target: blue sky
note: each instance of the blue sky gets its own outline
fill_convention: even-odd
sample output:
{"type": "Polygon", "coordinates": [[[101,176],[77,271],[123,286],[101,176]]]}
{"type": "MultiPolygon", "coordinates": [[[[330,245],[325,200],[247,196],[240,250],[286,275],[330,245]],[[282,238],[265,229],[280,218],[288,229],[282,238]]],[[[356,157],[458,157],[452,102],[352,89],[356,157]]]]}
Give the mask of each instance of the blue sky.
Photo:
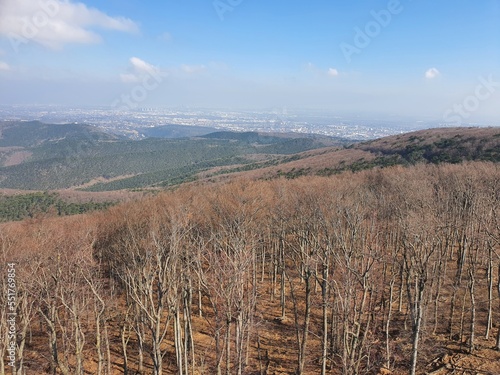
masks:
{"type": "Polygon", "coordinates": [[[370,1],[220,0],[164,0],[158,1],[118,0],[0,0],[0,104],[115,105],[123,102],[123,95],[135,96],[133,105],[170,107],[179,105],[200,107],[263,108],[275,107],[328,109],[332,111],[394,114],[438,118],[458,114],[469,121],[476,119],[500,119],[500,65],[500,0],[374,0],[370,1]]]}

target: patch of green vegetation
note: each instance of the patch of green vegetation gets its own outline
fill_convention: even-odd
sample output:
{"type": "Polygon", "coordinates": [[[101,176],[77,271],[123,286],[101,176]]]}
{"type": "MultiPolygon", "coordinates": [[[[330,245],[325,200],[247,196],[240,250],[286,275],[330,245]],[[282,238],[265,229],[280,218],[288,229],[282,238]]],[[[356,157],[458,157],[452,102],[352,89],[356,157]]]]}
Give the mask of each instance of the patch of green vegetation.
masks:
{"type": "Polygon", "coordinates": [[[324,146],[321,143],[319,144],[312,139],[306,138],[299,138],[295,139],[283,140],[280,142],[267,146],[262,147],[260,150],[261,153],[272,154],[280,154],[284,155],[295,154],[313,149],[324,146]]]}
{"type": "MultiPolygon", "coordinates": [[[[382,154],[382,158],[377,158],[376,164],[383,166],[395,163],[406,165],[413,165],[419,163],[431,163],[435,164],[444,163],[459,163],[465,161],[486,161],[499,162],[500,158],[499,153],[495,150],[499,147],[490,147],[489,140],[483,138],[471,137],[465,138],[461,135],[457,135],[449,138],[442,138],[432,143],[423,143],[425,139],[415,136],[408,138],[412,143],[399,144],[392,148],[385,148],[369,147],[364,149],[377,154],[382,154]],[[390,158],[390,161],[384,161],[383,158],[390,158]],[[422,142],[415,143],[417,140],[422,142]],[[392,158],[397,155],[396,159],[392,158]]],[[[354,163],[355,170],[360,166],[354,163]]]]}
{"type": "Polygon", "coordinates": [[[288,157],[282,160],[282,163],[286,163],[299,160],[303,158],[302,157],[301,155],[294,155],[289,157],[288,157]]]}
{"type": "Polygon", "coordinates": [[[105,209],[116,203],[110,202],[98,203],[94,202],[80,203],[69,203],[62,200],[57,193],[52,193],[44,192],[42,193],[34,193],[10,196],[0,195],[0,222],[23,220],[27,218],[33,218],[41,214],[51,213],[58,216],[63,216],[79,214],[92,211],[105,209]]]}
{"type": "Polygon", "coordinates": [[[64,139],[83,140],[91,141],[112,140],[120,139],[119,137],[105,133],[89,125],[73,124],[56,125],[52,124],[45,124],[37,121],[24,122],[10,122],[2,125],[1,130],[0,147],[18,146],[25,147],[32,147],[40,145],[48,141],[52,141],[64,139]]]}
{"type": "Polygon", "coordinates": [[[132,177],[120,179],[114,181],[97,183],[87,188],[79,190],[94,192],[120,190],[127,189],[131,190],[146,186],[157,187],[163,187],[177,185],[186,182],[190,182],[196,180],[196,174],[202,171],[215,167],[243,163],[247,163],[247,160],[239,157],[231,157],[229,158],[223,158],[195,163],[188,165],[165,169],[146,173],[142,173],[132,177]]]}
{"type": "Polygon", "coordinates": [[[340,162],[338,168],[324,168],[318,171],[315,175],[327,177],[347,171],[357,172],[378,167],[383,168],[404,164],[404,162],[399,155],[393,155],[391,156],[381,156],[369,161],[363,158],[349,164],[344,161],[340,162]]]}
{"type": "Polygon", "coordinates": [[[234,173],[243,172],[260,169],[265,168],[271,166],[275,166],[281,163],[280,162],[279,160],[268,160],[270,161],[252,163],[246,164],[238,167],[226,169],[221,170],[210,175],[213,177],[214,176],[234,173]]]}
{"type": "Polygon", "coordinates": [[[425,138],[413,135],[414,136],[411,136],[408,140],[411,142],[422,142],[426,139],[425,138]]]}
{"type": "Polygon", "coordinates": [[[302,176],[306,176],[311,174],[311,168],[309,167],[307,168],[298,168],[300,169],[292,168],[290,171],[286,172],[279,172],[278,176],[280,177],[284,177],[287,179],[295,179],[302,176]]]}

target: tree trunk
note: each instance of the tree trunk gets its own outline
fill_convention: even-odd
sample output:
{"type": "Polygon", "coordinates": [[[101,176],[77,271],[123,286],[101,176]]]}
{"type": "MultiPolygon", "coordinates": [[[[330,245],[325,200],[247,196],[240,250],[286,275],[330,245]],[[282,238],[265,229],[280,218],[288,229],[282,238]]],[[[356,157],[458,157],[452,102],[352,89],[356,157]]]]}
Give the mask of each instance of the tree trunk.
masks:
{"type": "Polygon", "coordinates": [[[453,292],[450,303],[450,310],[448,324],[448,329],[449,339],[452,339],[453,335],[453,320],[455,312],[456,299],[457,293],[457,288],[455,284],[453,287],[453,292]]]}
{"type": "Polygon", "coordinates": [[[416,375],[416,370],[418,355],[418,349],[421,330],[421,326],[423,314],[422,298],[423,292],[423,286],[417,281],[418,285],[416,287],[417,289],[415,293],[415,306],[412,319],[413,321],[412,328],[413,332],[412,339],[412,352],[410,368],[409,375],[416,375]]]}
{"type": "Polygon", "coordinates": [[[462,305],[459,331],[460,333],[460,339],[461,341],[464,335],[464,324],[465,320],[466,304],[467,293],[464,292],[463,296],[462,305]]]}
{"type": "Polygon", "coordinates": [[[493,279],[493,250],[490,244],[488,251],[488,266],[487,270],[488,288],[488,311],[486,327],[485,338],[487,340],[489,339],[490,333],[492,326],[493,304],[493,290],[494,286],[493,279]]]}
{"type": "MultiPolygon", "coordinates": [[[[337,315],[338,311],[334,302],[331,307],[330,314],[330,341],[329,350],[330,358],[334,358],[338,349],[339,346],[338,341],[340,335],[339,335],[337,330],[338,328],[338,320],[337,315]]],[[[330,368],[331,370],[331,365],[330,368]]]]}
{"type": "Polygon", "coordinates": [[[286,317],[286,286],[285,282],[286,274],[285,257],[284,250],[284,241],[282,238],[280,241],[280,252],[279,259],[281,271],[280,290],[281,317],[283,321],[286,317]]]}
{"type": "MultiPolygon", "coordinates": [[[[135,331],[138,343],[138,370],[139,374],[143,374],[144,372],[144,328],[140,315],[136,317],[137,321],[136,321],[134,329],[135,331]]],[[[139,314],[138,310],[135,314],[139,314]]]]}
{"type": "MultiPolygon", "coordinates": [[[[128,375],[128,368],[129,370],[128,361],[128,354],[127,350],[128,344],[130,337],[130,331],[128,327],[127,328],[127,323],[124,323],[121,328],[121,342],[122,346],[123,366],[123,371],[124,375],[128,375]]],[[[109,373],[111,373],[111,369],[109,369],[109,373]]]]}
{"type": "Polygon", "coordinates": [[[439,301],[441,297],[441,291],[443,275],[445,274],[446,267],[442,264],[446,262],[446,253],[441,253],[438,262],[438,266],[437,273],[438,277],[436,287],[436,292],[434,296],[434,326],[432,332],[434,336],[437,332],[439,320],[438,314],[439,310],[439,301]]]}
{"type": "Polygon", "coordinates": [[[215,337],[216,357],[216,369],[217,375],[222,375],[222,354],[223,356],[221,345],[221,340],[219,326],[216,327],[215,337]]]}
{"type": "Polygon", "coordinates": [[[60,363],[59,358],[59,354],[57,340],[57,333],[54,321],[55,321],[56,317],[56,309],[55,305],[51,305],[53,306],[49,306],[49,312],[50,316],[47,316],[40,308],[39,311],[46,322],[48,327],[49,343],[49,348],[51,355],[50,371],[55,375],[58,368],[63,375],[70,375],[69,370],[64,364],[60,363]]]}
{"type": "Polygon", "coordinates": [[[201,281],[199,277],[198,280],[198,299],[197,297],[198,305],[198,314],[200,318],[203,316],[202,303],[202,296],[201,281]]]}
{"type": "Polygon", "coordinates": [[[390,286],[389,297],[387,317],[385,328],[386,344],[386,360],[385,367],[389,370],[391,365],[390,361],[391,357],[390,344],[390,333],[389,335],[390,328],[390,324],[392,316],[392,308],[394,289],[394,284],[395,282],[394,277],[391,279],[390,286]]]}
{"type": "Polygon", "coordinates": [[[98,367],[97,371],[97,375],[102,375],[103,362],[103,358],[101,344],[102,343],[100,317],[99,315],[96,315],[96,322],[95,320],[96,326],[96,343],[95,343],[97,354],[98,367]]]}
{"type": "Polygon", "coordinates": [[[470,328],[469,349],[469,353],[473,354],[475,346],[475,332],[476,314],[475,291],[475,284],[474,273],[472,269],[469,269],[469,275],[470,279],[469,286],[469,290],[471,301],[471,323],[470,328]]]}
{"type": "Polygon", "coordinates": [[[109,339],[108,328],[106,321],[104,324],[104,339],[106,352],[107,366],[107,375],[111,375],[112,373],[112,369],[111,352],[109,339]]]}
{"type": "Polygon", "coordinates": [[[184,375],[184,352],[182,336],[181,332],[182,332],[180,321],[179,310],[177,306],[174,316],[174,343],[176,354],[176,359],[178,370],[178,375],[184,375]]]}
{"type": "Polygon", "coordinates": [[[309,327],[310,323],[311,307],[311,295],[312,291],[311,284],[311,271],[306,268],[304,282],[305,280],[305,304],[304,321],[304,325],[302,333],[302,337],[300,345],[299,358],[298,368],[297,375],[302,375],[304,370],[306,358],[306,351],[308,339],[309,327]]]}
{"type": "MultiPolygon", "coordinates": [[[[500,327],[499,327],[497,335],[496,346],[496,350],[500,351],[500,327]]],[[[499,263],[498,272],[498,281],[497,288],[499,297],[500,299],[500,265],[499,263]]]]}
{"type": "Polygon", "coordinates": [[[237,317],[236,320],[235,346],[236,352],[237,368],[236,375],[242,375],[243,367],[243,355],[244,339],[244,335],[243,318],[240,313],[237,317]]]}
{"type": "Polygon", "coordinates": [[[17,354],[18,362],[17,374],[22,375],[26,373],[24,366],[24,352],[28,330],[30,329],[31,319],[33,304],[30,300],[31,298],[26,294],[25,294],[18,297],[19,307],[17,307],[21,310],[20,325],[20,341],[19,341],[17,354]]]}
{"type": "Polygon", "coordinates": [[[83,362],[83,350],[85,343],[85,336],[83,331],[81,328],[81,319],[78,311],[75,307],[75,314],[73,318],[74,330],[75,351],[76,365],[76,375],[83,375],[84,371],[83,362]]]}
{"type": "Polygon", "coordinates": [[[322,332],[322,362],[321,375],[326,375],[328,354],[328,284],[329,268],[327,263],[323,265],[321,286],[322,296],[322,332]]]}
{"type": "Polygon", "coordinates": [[[230,370],[231,364],[231,344],[230,346],[231,340],[230,341],[231,335],[231,317],[228,317],[226,324],[226,338],[225,336],[226,343],[225,341],[226,347],[226,375],[230,375],[231,374],[230,370]]]}
{"type": "Polygon", "coordinates": [[[191,369],[192,375],[194,375],[195,359],[195,353],[193,333],[192,324],[192,311],[191,307],[192,303],[192,283],[190,278],[187,289],[185,291],[183,320],[184,319],[184,341],[185,355],[185,370],[187,375],[189,371],[189,358],[188,354],[192,355],[191,356],[191,369]]]}
{"type": "Polygon", "coordinates": [[[400,266],[399,275],[399,289],[398,308],[398,312],[401,313],[403,309],[403,305],[404,285],[404,269],[403,265],[400,266]]]}

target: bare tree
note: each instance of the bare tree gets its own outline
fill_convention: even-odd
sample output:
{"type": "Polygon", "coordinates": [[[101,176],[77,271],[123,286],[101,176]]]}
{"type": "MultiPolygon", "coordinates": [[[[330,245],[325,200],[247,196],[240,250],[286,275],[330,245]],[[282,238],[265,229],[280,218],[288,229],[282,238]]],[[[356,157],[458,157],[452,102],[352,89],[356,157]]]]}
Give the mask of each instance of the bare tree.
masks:
{"type": "Polygon", "coordinates": [[[414,232],[407,229],[403,239],[403,252],[407,294],[408,301],[411,319],[412,335],[412,349],[411,362],[409,372],[410,375],[415,375],[416,371],[418,354],[419,343],[422,331],[422,323],[426,306],[424,304],[429,278],[430,265],[437,246],[436,240],[430,232],[414,232]]]}
{"type": "MultiPolygon", "coordinates": [[[[499,263],[498,270],[498,274],[497,287],[499,299],[500,299],[500,265],[499,263]]],[[[496,350],[499,350],[500,352],[500,327],[498,330],[496,342],[496,350]]]]}
{"type": "Polygon", "coordinates": [[[177,272],[179,259],[178,248],[178,228],[164,228],[163,233],[159,233],[153,229],[146,238],[135,246],[131,246],[128,250],[131,254],[128,262],[124,266],[122,277],[127,289],[130,300],[137,306],[140,321],[144,323],[149,332],[151,348],[150,355],[153,362],[154,375],[161,375],[163,371],[163,361],[166,351],[161,346],[166,335],[176,307],[178,294],[178,276],[177,272]]]}

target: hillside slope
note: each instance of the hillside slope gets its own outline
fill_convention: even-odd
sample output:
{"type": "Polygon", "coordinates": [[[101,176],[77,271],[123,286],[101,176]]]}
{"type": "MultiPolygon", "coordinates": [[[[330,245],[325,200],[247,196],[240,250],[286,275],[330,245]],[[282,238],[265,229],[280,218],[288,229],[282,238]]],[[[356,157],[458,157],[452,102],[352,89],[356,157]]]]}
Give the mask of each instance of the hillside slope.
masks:
{"type": "Polygon", "coordinates": [[[110,141],[124,139],[118,136],[106,133],[90,125],[75,124],[46,124],[38,121],[22,122],[9,121],[7,122],[0,122],[0,147],[34,147],[50,141],[57,141],[65,139],[82,140],[90,140],[95,142],[102,141],[110,141]]]}
{"type": "Polygon", "coordinates": [[[77,124],[66,124],[62,125],[50,124],[45,124],[38,121],[5,121],[0,123],[0,166],[7,167],[15,166],[23,163],[29,160],[33,155],[35,149],[47,144],[56,143],[67,144],[67,149],[73,151],[88,148],[96,144],[113,142],[125,139],[115,135],[106,133],[93,126],[77,124]]]}
{"type": "Polygon", "coordinates": [[[248,178],[274,178],[283,176],[287,178],[293,178],[305,175],[318,175],[327,176],[340,173],[344,171],[355,171],[395,165],[412,165],[420,163],[429,163],[433,164],[446,163],[459,163],[465,161],[483,161],[500,162],[500,128],[436,128],[387,137],[342,147],[330,147],[299,153],[283,159],[276,165],[269,166],[264,163],[256,163],[245,171],[230,169],[223,170],[219,169],[204,174],[203,178],[215,178],[219,176],[240,176],[244,173],[248,178]]]}

